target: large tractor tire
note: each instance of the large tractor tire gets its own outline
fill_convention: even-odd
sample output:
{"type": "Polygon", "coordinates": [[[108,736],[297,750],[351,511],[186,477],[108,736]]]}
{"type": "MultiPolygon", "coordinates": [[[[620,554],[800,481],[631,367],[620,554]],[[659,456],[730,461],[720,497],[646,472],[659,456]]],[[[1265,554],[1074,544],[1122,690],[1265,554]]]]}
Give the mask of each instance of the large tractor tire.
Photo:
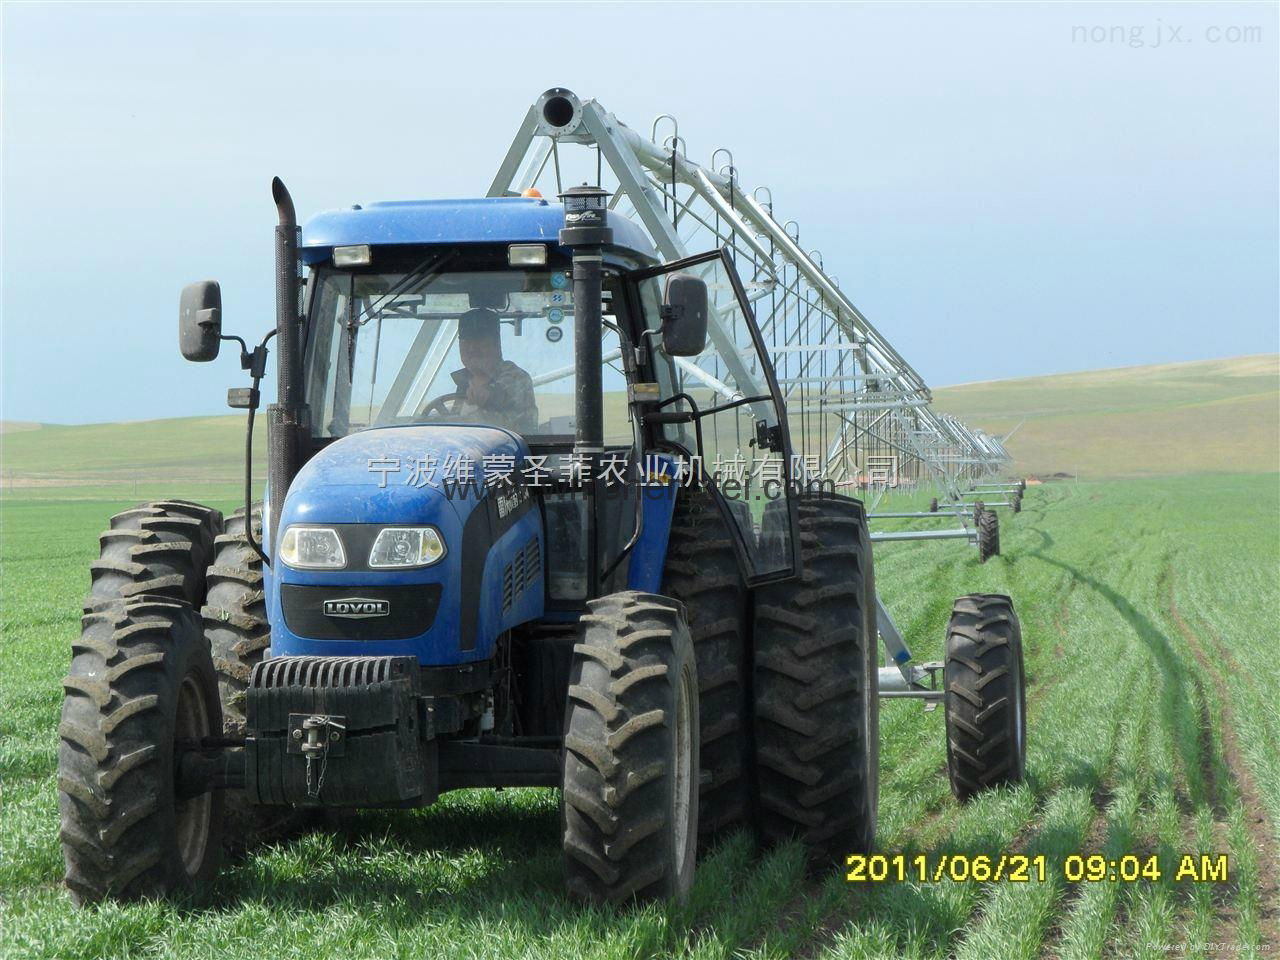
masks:
{"type": "Polygon", "coordinates": [[[981,593],[956,599],[946,634],[944,676],[948,771],[953,793],[963,801],[990,787],[1021,782],[1025,775],[1025,682],[1020,625],[1009,596],[981,593]]]}
{"type": "Polygon", "coordinates": [[[756,776],[761,839],[768,845],[796,837],[809,847],[815,862],[842,859],[851,853],[870,850],[874,842],[878,800],[878,654],[872,557],[864,507],[859,501],[826,495],[799,498],[801,572],[798,580],[760,586],[755,602],[753,686],[756,776]]]}
{"type": "Polygon", "coordinates": [[[219,790],[184,799],[176,794],[177,743],[218,735],[221,728],[216,679],[197,615],[187,603],[147,596],[103,604],[83,617],[81,638],[75,642],[59,727],[58,784],[66,883],[75,902],[82,904],[108,899],[128,900],[186,889],[210,879],[216,871],[221,845],[222,797],[219,790]]]}
{"type": "MultiPolygon", "coordinates": [[[[243,737],[246,727],[246,693],[251,669],[262,661],[270,646],[270,627],[266,611],[261,557],[251,546],[246,532],[245,509],[240,507],[226,521],[224,533],[216,538],[213,561],[207,571],[207,599],[201,613],[216,675],[223,720],[223,734],[228,737],[243,737]]],[[[288,832],[304,822],[303,812],[287,806],[264,806],[249,803],[242,791],[227,791],[225,797],[226,839],[230,847],[239,849],[261,840],[288,832]]],[[[252,509],[254,541],[261,543],[261,503],[255,503],[252,509]]]]}
{"type": "Polygon", "coordinates": [[[110,528],[100,535],[100,558],[91,565],[91,590],[85,602],[85,611],[91,611],[111,602],[145,594],[185,601],[198,610],[205,600],[204,571],[212,556],[214,539],[223,529],[223,517],[219,511],[187,501],[168,500],[142,504],[111,517],[110,528]]]}
{"type": "MultiPolygon", "coordinates": [[[[226,521],[225,532],[216,538],[213,559],[206,573],[207,597],[202,613],[206,637],[209,641],[218,681],[226,734],[243,735],[246,721],[245,698],[250,671],[261,661],[270,644],[270,631],[265,604],[262,559],[249,544],[244,508],[240,508],[226,521]]],[[[261,504],[254,504],[252,513],[253,533],[259,543],[261,535],[261,504]]]]}
{"type": "Polygon", "coordinates": [[[748,706],[745,697],[747,675],[746,592],[741,579],[731,531],[708,493],[690,490],[679,497],[672,523],[663,580],[663,593],[684,604],[697,661],[701,726],[699,810],[699,836],[705,841],[748,820],[750,805],[748,773],[750,759],[748,706]]]}
{"type": "Polygon", "coordinates": [[[1021,512],[1022,506],[1022,498],[1021,494],[1016,494],[1011,499],[1011,506],[1012,512],[1016,514],[1021,512]]]}
{"type": "Polygon", "coordinates": [[[999,555],[1000,550],[998,517],[994,510],[988,510],[980,505],[975,508],[974,520],[977,531],[979,559],[980,563],[984,563],[992,557],[999,555]]]}
{"type": "Polygon", "coordinates": [[[699,723],[696,659],[682,604],[658,595],[626,590],[592,601],[580,622],[580,638],[571,667],[564,757],[562,816],[564,858],[568,890],[579,899],[599,903],[686,896],[692,884],[697,846],[699,723]]]}

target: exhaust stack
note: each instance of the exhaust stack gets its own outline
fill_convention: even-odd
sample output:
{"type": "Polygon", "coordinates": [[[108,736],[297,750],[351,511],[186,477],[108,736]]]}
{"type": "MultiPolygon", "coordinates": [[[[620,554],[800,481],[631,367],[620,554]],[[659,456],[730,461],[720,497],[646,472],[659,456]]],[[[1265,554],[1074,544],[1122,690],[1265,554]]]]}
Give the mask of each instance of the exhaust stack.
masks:
{"type": "Polygon", "coordinates": [[[276,547],[278,525],[288,488],[301,465],[302,449],[309,427],[309,411],[302,398],[302,370],[300,346],[300,266],[298,258],[298,226],[293,201],[283,181],[277,177],[272,180],[272,193],[279,219],[275,232],[275,263],[278,402],[268,407],[268,439],[269,529],[264,532],[271,550],[276,547]]]}

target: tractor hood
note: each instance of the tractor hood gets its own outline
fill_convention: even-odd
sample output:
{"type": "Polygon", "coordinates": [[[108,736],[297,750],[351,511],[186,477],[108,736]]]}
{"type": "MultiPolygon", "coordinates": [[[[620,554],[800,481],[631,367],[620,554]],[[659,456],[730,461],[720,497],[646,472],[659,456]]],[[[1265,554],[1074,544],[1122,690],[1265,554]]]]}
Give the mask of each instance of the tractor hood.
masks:
{"type": "Polygon", "coordinates": [[[388,524],[463,523],[484,492],[485,466],[505,472],[516,469],[528,450],[521,437],[499,428],[469,424],[385,426],[363,431],[335,441],[309,460],[291,484],[281,519],[281,529],[292,523],[375,523],[388,524]]]}
{"type": "Polygon", "coordinates": [[[543,614],[541,515],[524,485],[507,491],[485,487],[485,473],[507,473],[520,468],[529,449],[521,438],[500,428],[469,424],[375,427],[335,441],[315,455],[297,475],[284,502],[279,530],[302,524],[333,528],[343,546],[346,562],[340,569],[293,568],[281,561],[264,575],[272,628],[273,656],[308,655],[336,656],[413,655],[425,666],[444,666],[489,658],[500,633],[543,614]],[[370,568],[368,561],[382,527],[434,526],[446,550],[436,563],[412,568],[370,568]],[[329,608],[329,604],[382,604],[380,613],[354,615],[329,608]]]}

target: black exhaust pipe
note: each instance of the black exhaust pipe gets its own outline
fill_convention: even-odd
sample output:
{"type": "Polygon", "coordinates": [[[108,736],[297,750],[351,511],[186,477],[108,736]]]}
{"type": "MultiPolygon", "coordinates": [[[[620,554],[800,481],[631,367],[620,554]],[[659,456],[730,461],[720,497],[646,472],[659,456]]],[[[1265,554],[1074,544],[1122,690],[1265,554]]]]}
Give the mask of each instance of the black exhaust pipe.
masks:
{"type": "Polygon", "coordinates": [[[278,547],[277,530],[288,488],[301,466],[303,448],[309,427],[309,412],[302,398],[302,371],[300,337],[300,267],[298,257],[298,227],[294,205],[288,190],[279,177],[272,180],[272,193],[279,219],[275,232],[275,268],[277,352],[277,402],[268,407],[268,438],[269,528],[267,534],[272,552],[278,547]]]}

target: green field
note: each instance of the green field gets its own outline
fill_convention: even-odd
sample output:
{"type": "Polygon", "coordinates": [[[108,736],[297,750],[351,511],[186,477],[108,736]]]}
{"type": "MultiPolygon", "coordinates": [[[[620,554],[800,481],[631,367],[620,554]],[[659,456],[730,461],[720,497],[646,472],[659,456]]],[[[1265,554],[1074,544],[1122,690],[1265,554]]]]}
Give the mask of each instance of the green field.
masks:
{"type": "Polygon", "coordinates": [[[964,806],[952,801],[945,780],[942,716],[908,703],[886,703],[882,714],[881,851],[1045,854],[1048,882],[848,885],[840,872],[808,877],[794,845],[757,857],[746,835],[733,836],[704,859],[689,903],[596,911],[571,904],[562,891],[554,791],[458,792],[424,812],[363,812],[338,833],[314,832],[262,847],[224,868],[220,881],[199,900],[76,910],[63,892],[54,776],[60,691],[99,529],[129,500],[9,499],[3,508],[3,647],[7,656],[0,705],[3,812],[0,818],[0,956],[9,957],[636,957],[1167,957],[1169,944],[1193,944],[1182,956],[1268,957],[1280,952],[1277,852],[1280,848],[1280,721],[1276,638],[1280,615],[1280,477],[1270,474],[1046,485],[1030,489],[1022,515],[1004,518],[1004,555],[981,567],[961,543],[897,545],[877,550],[878,583],[921,658],[937,658],[951,596],[972,591],[1009,592],[1018,600],[1028,657],[1029,780],[964,806]],[[1066,854],[1158,854],[1166,873],[1159,882],[1067,884],[1059,869],[1066,854]],[[1176,854],[1227,853],[1227,884],[1173,882],[1176,854]],[[1193,945],[1232,944],[1228,953],[1193,945]]]}
{"type": "MultiPolygon", "coordinates": [[[[242,490],[243,417],[227,416],[79,426],[4,424],[0,542],[0,635],[7,658],[0,689],[0,957],[381,957],[1017,958],[1280,957],[1280,714],[1273,691],[1280,688],[1280,438],[1278,357],[1265,356],[960,386],[937,391],[939,405],[997,433],[1019,427],[1009,444],[1021,473],[1079,472],[1083,480],[1031,486],[1021,515],[1001,514],[1003,555],[982,566],[963,543],[882,545],[876,552],[878,585],[919,659],[937,659],[952,597],[989,590],[1014,595],[1023,621],[1029,677],[1029,781],[960,805],[947,790],[942,716],[901,701],[884,704],[879,848],[886,853],[1044,854],[1047,882],[848,884],[840,872],[810,876],[795,845],[758,856],[747,835],[732,836],[703,859],[691,901],[632,909],[582,909],[564,897],[560,872],[558,796],[552,791],[459,792],[422,812],[360,813],[336,832],[314,831],[264,845],[225,865],[219,882],[197,899],[77,911],[62,890],[55,771],[61,687],[100,530],[113,512],[142,500],[182,495],[232,510],[242,490]],[[1166,873],[1160,881],[1066,883],[1060,867],[1069,853],[1158,855],[1166,873]],[[1178,854],[1225,853],[1230,859],[1226,884],[1173,882],[1178,854]]],[[[256,475],[265,475],[260,432],[256,475]]],[[[911,502],[891,496],[881,510],[911,502]]]]}

